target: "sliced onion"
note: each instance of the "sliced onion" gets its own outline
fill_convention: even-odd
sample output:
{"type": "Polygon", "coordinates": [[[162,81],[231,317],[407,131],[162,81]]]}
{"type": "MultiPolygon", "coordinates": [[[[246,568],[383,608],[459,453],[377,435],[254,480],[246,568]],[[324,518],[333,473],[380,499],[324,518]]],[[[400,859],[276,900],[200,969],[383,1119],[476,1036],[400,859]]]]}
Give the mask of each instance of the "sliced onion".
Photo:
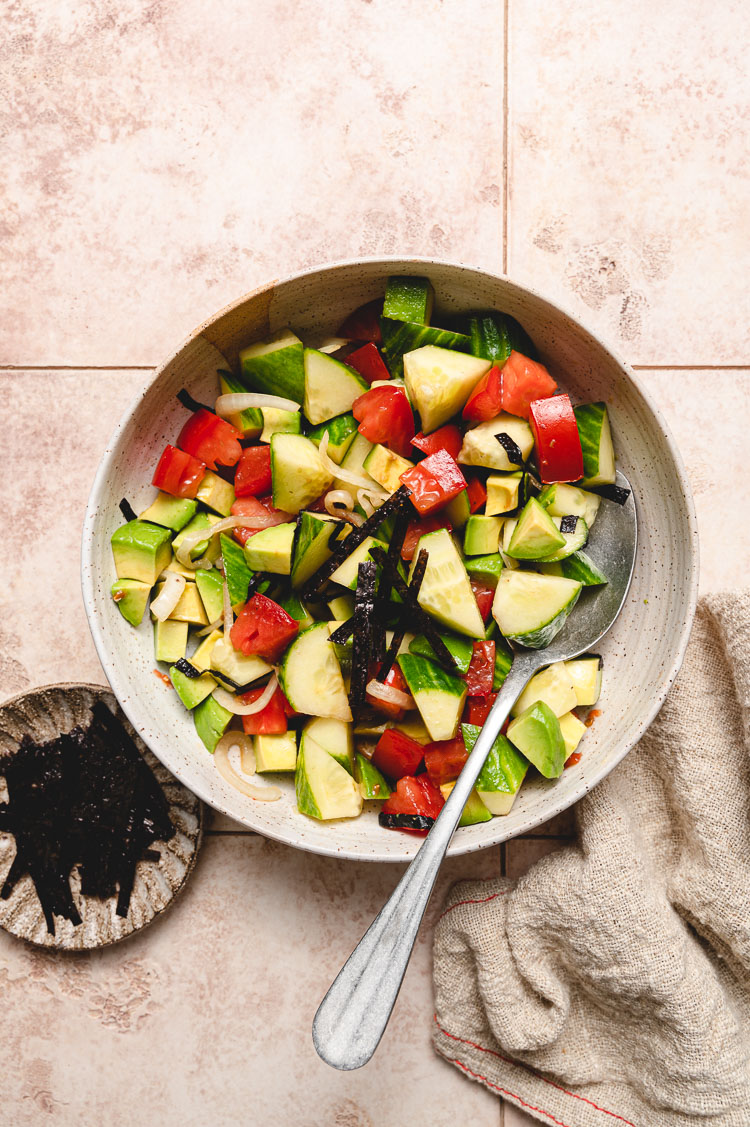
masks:
{"type": "MultiPolygon", "coordinates": [[[[248,782],[237,773],[231,764],[229,758],[230,750],[235,747],[239,747],[242,760],[242,769],[245,770],[245,762],[244,749],[242,740],[248,740],[244,733],[232,732],[226,732],[216,746],[214,753],[214,761],[222,777],[240,792],[249,797],[259,801],[276,801],[282,796],[279,788],[272,786],[258,787],[248,782]]],[[[253,757],[253,771],[247,773],[254,773],[254,754],[253,757]]]]}
{"type": "Polygon", "coordinates": [[[319,453],[325,469],[333,476],[337,479],[360,488],[372,488],[372,479],[355,474],[342,468],[334,463],[327,453],[329,437],[327,429],[324,433],[319,445],[319,453]]]}
{"type": "Polygon", "coordinates": [[[223,577],[225,574],[225,566],[222,554],[216,560],[214,564],[216,568],[221,574],[223,577]]]}
{"type": "Polygon", "coordinates": [[[234,616],[230,599],[228,584],[225,579],[223,586],[223,624],[225,640],[230,644],[230,632],[234,623],[234,616]]]}
{"type": "Polygon", "coordinates": [[[273,696],[278,684],[278,679],[275,672],[270,678],[261,696],[251,703],[240,703],[235,695],[220,687],[214,690],[213,697],[217,703],[235,715],[243,716],[252,715],[261,711],[267,706],[273,696]]]}
{"type": "Polygon", "coordinates": [[[371,488],[368,489],[362,488],[357,491],[357,500],[359,504],[365,512],[368,518],[373,515],[376,509],[387,500],[390,494],[371,488]]]}
{"type": "Polygon", "coordinates": [[[406,710],[414,709],[416,705],[413,697],[393,687],[380,682],[376,679],[372,679],[366,686],[366,693],[374,698],[406,710]]]}
{"type": "Polygon", "coordinates": [[[254,529],[264,527],[265,523],[259,524],[246,516],[234,515],[223,518],[216,523],[202,529],[197,529],[187,534],[177,549],[175,556],[178,563],[190,569],[195,569],[212,566],[212,561],[206,562],[205,555],[196,561],[190,560],[190,553],[196,546],[204,540],[211,540],[215,535],[236,527],[243,527],[254,529]]]}
{"type": "Polygon", "coordinates": [[[209,634],[223,625],[223,618],[218,618],[196,632],[197,636],[201,637],[209,634]]]}
{"type": "Polygon", "coordinates": [[[363,523],[363,517],[353,511],[354,499],[347,490],[330,490],[325,497],[325,507],[329,515],[342,519],[357,527],[363,523]]]}
{"type": "Polygon", "coordinates": [[[215,403],[215,411],[217,415],[225,418],[251,408],[275,408],[290,412],[300,410],[300,404],[293,400],[275,395],[249,392],[245,393],[230,393],[219,396],[215,403]]]}
{"type": "Polygon", "coordinates": [[[156,598],[151,602],[150,609],[153,616],[159,621],[165,621],[175,608],[186,586],[186,581],[185,577],[176,572],[167,572],[162,590],[156,598]]]}

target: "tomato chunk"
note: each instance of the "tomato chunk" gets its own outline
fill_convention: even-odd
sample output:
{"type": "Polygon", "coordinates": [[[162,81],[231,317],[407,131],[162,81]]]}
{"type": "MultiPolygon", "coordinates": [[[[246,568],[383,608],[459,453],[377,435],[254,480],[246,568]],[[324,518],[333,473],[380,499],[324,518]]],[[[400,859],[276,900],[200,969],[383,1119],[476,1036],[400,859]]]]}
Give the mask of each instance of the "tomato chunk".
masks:
{"type": "Polygon", "coordinates": [[[238,526],[233,530],[234,538],[240,543],[244,545],[250,537],[263,528],[269,527],[288,522],[294,519],[292,514],[274,508],[271,496],[261,498],[245,497],[237,499],[231,507],[231,514],[246,517],[248,521],[248,527],[238,526]]]}
{"type": "Polygon", "coordinates": [[[236,465],[242,453],[240,441],[242,434],[234,426],[205,408],[202,408],[191,415],[181,430],[177,440],[179,448],[204,462],[211,470],[215,470],[217,463],[227,466],[236,465]]]}
{"type": "Polygon", "coordinates": [[[536,400],[530,405],[530,420],[536,446],[540,477],[543,484],[578,481],[583,475],[583,455],[575,416],[569,396],[565,393],[544,399],[536,400]]]}
{"type": "Polygon", "coordinates": [[[466,702],[463,717],[463,723],[476,725],[481,727],[486,721],[497,697],[497,693],[492,692],[485,696],[468,696],[466,702]]]}
{"type": "Polygon", "coordinates": [[[494,678],[495,656],[495,641],[475,641],[473,645],[473,652],[471,661],[465,678],[469,695],[484,697],[491,693],[494,678]]]}
{"type": "Polygon", "coordinates": [[[272,486],[271,469],[270,446],[262,445],[244,449],[237,465],[234,484],[235,493],[236,497],[256,496],[268,493],[272,486]]]}
{"type": "Polygon", "coordinates": [[[528,419],[531,402],[552,396],[556,388],[556,383],[544,366],[513,350],[502,369],[502,411],[528,419]]]}
{"type": "Polygon", "coordinates": [[[444,449],[454,460],[458,457],[462,443],[462,436],[458,427],[452,424],[448,424],[425,436],[421,431],[411,440],[411,444],[428,456],[444,449]]]}
{"type": "MultiPolygon", "coordinates": [[[[251,735],[263,735],[284,734],[288,728],[288,703],[280,687],[277,687],[268,704],[259,712],[242,717],[242,723],[245,733],[251,735]]],[[[265,688],[251,689],[237,698],[243,703],[251,703],[259,698],[265,688]]]]}
{"type": "Polygon", "coordinates": [[[242,608],[230,632],[230,637],[233,647],[246,655],[257,655],[272,663],[276,662],[287,647],[299,633],[299,624],[277,603],[261,594],[254,594],[242,608]]]}
{"type": "Polygon", "coordinates": [[[422,516],[427,515],[446,504],[466,488],[466,480],[454,458],[443,449],[430,455],[411,469],[402,474],[400,479],[411,491],[411,501],[422,516]]]}
{"type": "Polygon", "coordinates": [[[390,380],[391,375],[383,360],[375,343],[369,342],[346,357],[345,361],[346,365],[356,370],[370,384],[376,380],[390,380]]]}
{"type": "Polygon", "coordinates": [[[441,528],[452,529],[451,523],[446,516],[432,515],[419,520],[413,520],[408,525],[401,551],[401,558],[408,561],[412,560],[415,550],[420,538],[430,532],[435,531],[441,528]]]}
{"type": "Polygon", "coordinates": [[[349,340],[366,341],[380,343],[382,338],[381,333],[380,318],[383,307],[383,298],[378,298],[359,307],[345,319],[338,330],[338,335],[349,340]]]}
{"type": "Polygon", "coordinates": [[[352,412],[359,425],[359,432],[371,442],[382,444],[403,457],[408,457],[411,451],[411,441],[415,433],[412,410],[403,387],[380,386],[372,389],[356,399],[352,406],[352,412]]]}
{"type": "Polygon", "coordinates": [[[152,484],[161,490],[175,497],[194,499],[206,471],[206,463],[168,444],[161,455],[152,479],[152,484]]]}
{"type": "Polygon", "coordinates": [[[426,770],[431,782],[437,787],[457,779],[468,757],[463,737],[459,736],[451,740],[434,742],[426,746],[424,754],[426,770]]]}
{"type": "Polygon", "coordinates": [[[379,739],[372,756],[372,761],[378,769],[394,780],[413,775],[422,762],[424,751],[423,746],[396,729],[387,729],[379,739]]]}
{"type": "Polygon", "coordinates": [[[463,409],[462,415],[468,422],[477,423],[487,421],[493,418],[502,411],[502,391],[501,370],[495,366],[483,376],[470,395],[463,409]]]}
{"type": "Polygon", "coordinates": [[[418,777],[403,777],[398,780],[396,789],[383,804],[382,809],[385,814],[415,814],[436,819],[445,802],[440,791],[425,774],[418,777]]]}
{"type": "Polygon", "coordinates": [[[470,508],[472,514],[476,512],[486,503],[487,497],[487,493],[485,485],[480,478],[472,476],[467,479],[467,492],[470,508]]]}
{"type": "MultiPolygon", "coordinates": [[[[385,701],[366,692],[366,699],[368,704],[385,715],[397,720],[404,715],[405,709],[396,703],[385,701]]],[[[410,695],[408,686],[398,666],[394,664],[385,679],[384,685],[395,689],[406,694],[410,695]]],[[[379,665],[373,664],[368,675],[372,678],[377,676],[379,665]]]]}
{"type": "Polygon", "coordinates": [[[491,586],[476,578],[470,577],[471,588],[475,596],[480,614],[484,622],[487,622],[491,614],[495,591],[491,586]]]}

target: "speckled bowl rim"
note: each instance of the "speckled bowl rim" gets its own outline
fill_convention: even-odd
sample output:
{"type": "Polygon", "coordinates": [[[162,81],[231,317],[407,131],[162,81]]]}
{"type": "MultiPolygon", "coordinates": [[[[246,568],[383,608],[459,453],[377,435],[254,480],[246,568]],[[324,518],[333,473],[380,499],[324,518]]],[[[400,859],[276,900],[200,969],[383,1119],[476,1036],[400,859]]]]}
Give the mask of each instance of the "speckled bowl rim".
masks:
{"type": "MultiPolygon", "coordinates": [[[[683,459],[669,428],[653,398],[628,364],[569,310],[537,290],[502,274],[465,263],[430,257],[388,255],[337,260],[311,267],[272,280],[231,302],[192,331],[158,369],[123,416],[108,443],[94,479],[84,519],[81,547],[81,579],[84,605],[95,647],[104,671],[121,708],[158,759],[162,758],[140,729],[137,714],[119,682],[116,662],[110,658],[105,636],[95,612],[93,535],[99,507],[98,497],[110,471],[119,438],[138,409],[147,390],[160,378],[163,372],[197,336],[249,300],[288,283],[319,275],[335,269],[409,264],[415,267],[455,269],[513,286],[540,301],[577,326],[605,352],[635,386],[661,430],[676,470],[687,513],[684,543],[689,559],[686,568],[690,581],[685,617],[674,654],[648,711],[620,751],[598,767],[563,799],[552,799],[541,814],[532,815],[519,826],[509,830],[500,817],[484,824],[489,828],[485,839],[466,841],[454,837],[446,855],[457,856],[496,845],[532,831],[574,805],[608,775],[642,737],[656,717],[682,666],[697,606],[699,577],[698,526],[692,492],[683,459]]],[[[332,834],[331,846],[294,839],[293,835],[240,821],[246,828],[287,845],[326,856],[362,861],[411,862],[415,851],[398,852],[392,847],[382,854],[343,848],[332,834]]],[[[199,798],[214,809],[237,821],[206,788],[193,788],[199,798]]],[[[172,771],[179,780],[179,771],[172,771]]]]}

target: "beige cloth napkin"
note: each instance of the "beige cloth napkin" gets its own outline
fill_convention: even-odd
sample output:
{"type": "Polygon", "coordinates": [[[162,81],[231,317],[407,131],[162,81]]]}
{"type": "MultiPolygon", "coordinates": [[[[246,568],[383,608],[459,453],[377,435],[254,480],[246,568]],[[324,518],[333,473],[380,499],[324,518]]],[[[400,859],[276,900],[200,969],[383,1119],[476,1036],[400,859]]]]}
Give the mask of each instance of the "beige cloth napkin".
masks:
{"type": "Polygon", "coordinates": [[[543,1122],[561,1127],[750,1127],[750,593],[711,596],[701,602],[681,674],[653,726],[618,768],[577,806],[578,842],[542,859],[522,879],[461,883],[452,889],[434,941],[435,1048],[465,1073],[543,1122]]]}

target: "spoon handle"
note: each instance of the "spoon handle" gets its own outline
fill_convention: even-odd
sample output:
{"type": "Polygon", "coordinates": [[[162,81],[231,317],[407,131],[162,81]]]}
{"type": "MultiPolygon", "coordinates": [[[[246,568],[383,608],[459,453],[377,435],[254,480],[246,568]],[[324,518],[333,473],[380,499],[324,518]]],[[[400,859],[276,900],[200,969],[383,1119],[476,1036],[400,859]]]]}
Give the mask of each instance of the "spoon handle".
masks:
{"type": "Polygon", "coordinates": [[[419,928],[444,856],[468,797],[494,741],[518,696],[533,673],[544,662],[533,652],[517,656],[454,788],[420,849],[391,896],[356,947],[324,997],[313,1021],[313,1041],[317,1052],[326,1063],[341,1070],[360,1068],[371,1058],[384,1032],[399,991],[419,928]]]}

